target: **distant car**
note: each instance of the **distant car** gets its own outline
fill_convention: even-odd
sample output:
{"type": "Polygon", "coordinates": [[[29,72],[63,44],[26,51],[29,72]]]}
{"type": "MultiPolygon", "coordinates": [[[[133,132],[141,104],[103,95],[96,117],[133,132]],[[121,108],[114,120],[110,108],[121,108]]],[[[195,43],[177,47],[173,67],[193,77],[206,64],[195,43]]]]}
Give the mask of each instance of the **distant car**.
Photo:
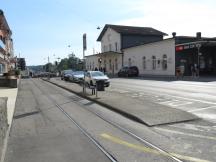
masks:
{"type": "Polygon", "coordinates": [[[87,71],[85,74],[85,82],[89,87],[91,86],[95,86],[97,81],[104,81],[104,85],[105,87],[109,87],[110,85],[110,79],[103,73],[99,71],[87,71]]]}
{"type": "Polygon", "coordinates": [[[121,77],[128,77],[135,76],[135,77],[139,76],[139,71],[137,67],[136,66],[133,66],[129,67],[125,67],[121,68],[119,72],[118,71],[118,76],[121,77]]]}
{"type": "Polygon", "coordinates": [[[61,80],[69,81],[69,79],[73,72],[73,70],[64,70],[63,72],[62,70],[61,76],[61,80]]]}
{"type": "Polygon", "coordinates": [[[69,79],[70,81],[74,82],[79,83],[83,82],[84,78],[84,72],[82,71],[77,71],[73,72],[69,79]]]}

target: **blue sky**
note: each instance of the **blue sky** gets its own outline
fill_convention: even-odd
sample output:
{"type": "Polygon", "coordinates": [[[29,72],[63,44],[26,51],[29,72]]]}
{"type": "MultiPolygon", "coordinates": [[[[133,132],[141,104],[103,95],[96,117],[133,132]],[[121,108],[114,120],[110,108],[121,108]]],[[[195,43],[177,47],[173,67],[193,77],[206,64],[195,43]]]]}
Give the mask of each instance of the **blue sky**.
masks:
{"type": "Polygon", "coordinates": [[[139,26],[152,27],[162,31],[170,35],[174,30],[179,35],[195,35],[197,31],[202,32],[202,36],[216,37],[216,20],[215,22],[216,13],[215,9],[216,5],[214,0],[137,0],[78,0],[24,0],[16,1],[2,0],[0,6],[0,7],[4,12],[10,27],[13,33],[15,55],[25,57],[28,65],[46,64],[48,55],[52,62],[58,57],[62,58],[67,57],[70,53],[74,52],[76,56],[82,58],[82,37],[83,33],[87,33],[87,48],[86,55],[89,55],[93,53],[93,48],[99,52],[100,50],[100,44],[96,40],[102,29],[97,30],[97,26],[103,27],[106,24],[132,25],[139,26]]]}

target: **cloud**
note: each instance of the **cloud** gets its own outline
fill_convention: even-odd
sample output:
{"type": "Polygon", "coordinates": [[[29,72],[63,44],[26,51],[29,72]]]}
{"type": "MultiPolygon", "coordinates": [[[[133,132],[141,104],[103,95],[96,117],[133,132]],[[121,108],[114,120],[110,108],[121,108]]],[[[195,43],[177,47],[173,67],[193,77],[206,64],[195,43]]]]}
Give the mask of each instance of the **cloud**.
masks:
{"type": "Polygon", "coordinates": [[[166,0],[160,1],[162,0],[140,1],[138,0],[134,3],[129,4],[127,12],[133,13],[134,12],[139,13],[134,17],[117,21],[115,24],[129,25],[140,26],[144,26],[156,28],[170,34],[174,31],[177,32],[177,35],[195,35],[197,31],[202,32],[202,36],[207,36],[211,37],[216,36],[215,30],[216,26],[214,19],[216,17],[216,13],[214,7],[215,6],[214,2],[208,0],[204,2],[197,1],[173,0],[166,0]]]}

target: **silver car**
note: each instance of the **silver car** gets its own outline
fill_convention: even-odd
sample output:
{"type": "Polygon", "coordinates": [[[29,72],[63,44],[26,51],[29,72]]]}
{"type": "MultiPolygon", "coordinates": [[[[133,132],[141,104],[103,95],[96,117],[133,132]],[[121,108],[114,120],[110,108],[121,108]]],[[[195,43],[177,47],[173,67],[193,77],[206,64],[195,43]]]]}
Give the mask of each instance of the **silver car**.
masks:
{"type": "Polygon", "coordinates": [[[108,75],[103,75],[105,74],[99,71],[89,71],[85,73],[85,84],[86,82],[87,86],[91,87],[89,86],[95,86],[97,81],[104,81],[104,85],[105,87],[109,87],[110,85],[110,79],[106,76],[108,75]]]}

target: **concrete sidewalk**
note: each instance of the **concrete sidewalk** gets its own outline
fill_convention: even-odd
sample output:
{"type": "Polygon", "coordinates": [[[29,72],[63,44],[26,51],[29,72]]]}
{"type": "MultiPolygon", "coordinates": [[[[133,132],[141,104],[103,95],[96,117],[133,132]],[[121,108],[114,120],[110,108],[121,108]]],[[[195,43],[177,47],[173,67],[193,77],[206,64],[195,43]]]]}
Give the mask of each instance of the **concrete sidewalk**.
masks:
{"type": "MultiPolygon", "coordinates": [[[[148,100],[145,100],[141,101],[130,97],[124,96],[116,92],[110,91],[98,92],[98,97],[91,95],[91,90],[87,88],[87,92],[85,98],[92,101],[96,102],[101,105],[102,105],[127,117],[150,126],[160,125],[165,124],[174,123],[193,120],[198,119],[198,117],[190,113],[178,109],[172,108],[155,103],[148,100]]],[[[80,85],[73,83],[62,81],[60,79],[52,78],[48,81],[56,85],[79,95],[83,97],[82,88],[80,85]]]]}
{"type": "Polygon", "coordinates": [[[8,88],[0,87],[0,97],[6,97],[8,98],[7,105],[7,110],[8,120],[8,124],[11,125],[14,112],[16,99],[18,90],[18,88],[8,88]]]}
{"type": "Polygon", "coordinates": [[[13,116],[15,110],[15,106],[18,90],[18,88],[12,88],[4,87],[0,87],[0,97],[6,97],[7,99],[7,115],[8,129],[6,131],[6,136],[5,134],[3,141],[4,139],[0,154],[0,162],[4,162],[5,155],[7,147],[7,145],[9,134],[11,128],[13,116]]]}

